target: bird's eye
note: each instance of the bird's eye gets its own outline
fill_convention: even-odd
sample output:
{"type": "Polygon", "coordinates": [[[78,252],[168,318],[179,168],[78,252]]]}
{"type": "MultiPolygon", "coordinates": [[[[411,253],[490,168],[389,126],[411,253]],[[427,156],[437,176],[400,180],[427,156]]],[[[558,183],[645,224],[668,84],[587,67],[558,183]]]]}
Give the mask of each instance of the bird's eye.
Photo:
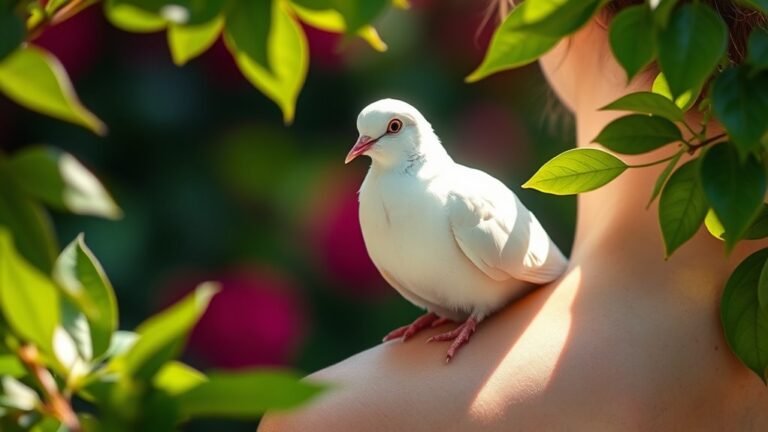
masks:
{"type": "Polygon", "coordinates": [[[402,128],[402,121],[398,119],[392,119],[389,123],[387,129],[387,133],[394,134],[398,133],[402,128]]]}

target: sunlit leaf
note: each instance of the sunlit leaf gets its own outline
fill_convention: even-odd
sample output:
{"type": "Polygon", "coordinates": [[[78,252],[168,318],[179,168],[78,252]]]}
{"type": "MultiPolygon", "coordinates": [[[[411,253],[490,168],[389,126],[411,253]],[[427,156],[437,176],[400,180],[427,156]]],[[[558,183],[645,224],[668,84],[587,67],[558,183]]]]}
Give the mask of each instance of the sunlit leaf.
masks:
{"type": "Polygon", "coordinates": [[[154,13],[147,11],[129,3],[119,0],[106,0],[104,4],[104,11],[106,16],[110,23],[121,30],[138,33],[148,33],[160,31],[166,28],[167,23],[165,19],[154,13]]]}
{"type": "Polygon", "coordinates": [[[715,81],[712,92],[712,101],[714,114],[724,125],[734,143],[737,145],[743,155],[761,145],[761,140],[768,130],[768,122],[764,119],[768,118],[768,71],[751,76],[745,67],[726,69],[715,81]]]}
{"type": "Polygon", "coordinates": [[[292,3],[306,9],[318,11],[324,11],[332,8],[342,15],[347,33],[351,34],[355,34],[362,28],[373,22],[375,18],[383,12],[391,2],[388,0],[372,0],[360,1],[338,0],[293,0],[292,3]]]}
{"type": "Polygon", "coordinates": [[[9,161],[9,166],[12,173],[25,193],[55,208],[64,209],[77,214],[100,216],[111,219],[118,219],[123,213],[96,177],[71,155],[50,147],[33,146],[24,148],[15,154],[9,161]]]}
{"type": "Polygon", "coordinates": [[[26,370],[16,355],[8,354],[0,354],[0,376],[11,376],[17,378],[21,377],[27,374],[26,370]]]}
{"type": "Polygon", "coordinates": [[[39,347],[47,352],[52,352],[53,332],[59,321],[58,294],[54,283],[37,269],[32,266],[19,256],[14,247],[11,235],[6,229],[0,227],[0,309],[6,321],[13,331],[23,339],[34,343],[39,347]]]}
{"type": "Polygon", "coordinates": [[[683,153],[684,152],[680,151],[670,160],[665,168],[659,176],[656,181],[654,185],[650,199],[646,206],[647,209],[658,196],[665,185],[667,181],[680,159],[683,153]]]}
{"type": "Polygon", "coordinates": [[[699,173],[699,159],[688,162],[679,167],[669,178],[661,193],[659,205],[659,219],[667,257],[671,256],[674,251],[696,234],[705,218],[708,208],[705,195],[701,183],[699,173]]]}
{"type": "Polygon", "coordinates": [[[282,410],[295,407],[307,401],[321,392],[325,386],[299,380],[298,376],[290,372],[254,370],[237,372],[216,372],[208,375],[208,380],[179,397],[180,408],[183,415],[190,417],[256,418],[268,410],[282,410]]]}
{"type": "Polygon", "coordinates": [[[765,382],[768,363],[768,311],[759,306],[758,289],[762,270],[768,257],[768,249],[763,249],[746,258],[734,271],[727,282],[722,297],[720,306],[721,320],[727,342],[738,358],[765,382]]]}
{"type": "Polygon", "coordinates": [[[629,81],[653,60],[654,54],[653,21],[651,10],[645,5],[635,5],[627,8],[618,13],[611,21],[609,32],[609,39],[614,56],[625,71],[629,81]]]}
{"type": "Polygon", "coordinates": [[[673,98],[666,79],[662,73],[659,73],[652,84],[652,91],[654,94],[658,94],[674,102],[674,104],[684,112],[688,111],[695,103],[699,95],[699,89],[695,90],[687,90],[679,96],[675,98],[673,98]]]}
{"type": "Polygon", "coordinates": [[[495,31],[492,38],[488,49],[480,66],[466,78],[466,82],[475,82],[497,72],[521,66],[532,62],[551,49],[561,39],[556,36],[539,35],[520,28],[523,22],[524,10],[528,3],[524,1],[512,11],[495,31]]]}
{"type": "Polygon", "coordinates": [[[176,396],[188,391],[206,381],[206,376],[201,372],[183,363],[176,361],[172,361],[167,363],[158,371],[153,380],[154,387],[163,391],[172,396],[176,396]]]}
{"type": "Polygon", "coordinates": [[[174,63],[180,66],[185,64],[192,59],[207,51],[215,42],[221,34],[224,24],[224,19],[221,16],[207,23],[193,26],[189,26],[173,24],[169,25],[167,33],[168,43],[174,63]]]}
{"type": "Polygon", "coordinates": [[[560,154],[543,165],[522,187],[535,189],[547,193],[558,195],[567,195],[590,191],[598,188],[608,183],[622,173],[628,167],[624,162],[607,152],[596,149],[572,149],[560,154]]]}
{"type": "Polygon", "coordinates": [[[699,3],[683,4],[673,12],[666,27],[661,28],[657,33],[657,50],[659,64],[669,85],[672,94],[676,97],[688,91],[701,88],[716,66],[725,52],[728,41],[728,30],[721,17],[709,6],[699,3]]]}
{"type": "Polygon", "coordinates": [[[2,388],[0,392],[0,406],[8,407],[26,411],[31,411],[42,404],[37,393],[25,384],[10,376],[2,376],[0,379],[0,384],[2,388]]]}
{"type": "MultiPolygon", "coordinates": [[[[321,10],[315,10],[292,4],[291,7],[301,21],[308,25],[325,31],[337,33],[345,33],[347,30],[347,26],[341,13],[333,9],[321,10]]],[[[386,51],[387,47],[386,43],[382,40],[374,27],[366,24],[357,31],[357,35],[369,43],[371,47],[380,52],[386,51]]]]}
{"type": "Polygon", "coordinates": [[[705,225],[709,233],[714,237],[720,240],[724,240],[725,236],[725,229],[715,213],[712,209],[709,209],[705,218],[705,225]]]}
{"type": "Polygon", "coordinates": [[[626,154],[640,154],[648,152],[670,143],[682,140],[682,134],[676,125],[666,118],[639,114],[633,114],[611,121],[598,135],[594,141],[615,152],[626,154]]]}
{"type": "Polygon", "coordinates": [[[603,110],[626,111],[649,114],[663,117],[673,121],[682,121],[684,117],[683,111],[668,98],[659,94],[651,92],[635,92],[622,97],[599,109],[603,110]]]}
{"type": "Polygon", "coordinates": [[[296,101],[305,79],[308,67],[308,50],[305,36],[300,26],[286,10],[287,6],[282,2],[278,2],[272,9],[272,20],[268,40],[267,53],[271,70],[266,69],[245,51],[240,50],[229,34],[225,32],[225,40],[229,49],[233,55],[239,68],[250,82],[271,99],[281,108],[285,122],[290,123],[294,119],[296,101]]]}
{"type": "Polygon", "coordinates": [[[142,379],[151,379],[161,368],[168,361],[176,357],[182,348],[187,338],[189,332],[205,311],[210,300],[218,289],[212,283],[206,283],[197,288],[192,294],[160,313],[148,319],[137,328],[139,338],[127,352],[114,358],[112,362],[113,368],[142,379]]]}
{"type": "Polygon", "coordinates": [[[101,135],[106,134],[106,127],[98,118],[84,107],[77,98],[73,87],[61,63],[52,54],[31,45],[18,50],[0,62],[0,90],[16,102],[32,110],[89,128],[94,132],[101,135]]]}
{"type": "Polygon", "coordinates": [[[156,17],[160,17],[168,23],[187,25],[199,25],[210,21],[220,14],[229,2],[225,0],[118,0],[112,0],[116,3],[133,6],[134,8],[147,12],[156,17]]]}
{"type": "Polygon", "coordinates": [[[533,33],[560,37],[574,32],[588,22],[591,17],[595,15],[601,6],[605,4],[605,0],[525,0],[526,5],[523,9],[521,27],[529,30],[533,33]]]}
{"type": "Polygon", "coordinates": [[[83,234],[81,234],[64,249],[56,262],[53,273],[54,279],[59,285],[67,296],[73,301],[88,320],[94,357],[100,356],[109,349],[112,333],[117,329],[118,321],[118,311],[114,291],[101,265],[85,243],[83,234]]]}
{"type": "Polygon", "coordinates": [[[725,229],[725,239],[727,248],[731,249],[736,242],[741,239],[762,208],[766,187],[766,178],[764,169],[761,163],[751,157],[741,160],[735,147],[726,143],[717,145],[705,153],[701,168],[702,185],[708,200],[725,229]]]}

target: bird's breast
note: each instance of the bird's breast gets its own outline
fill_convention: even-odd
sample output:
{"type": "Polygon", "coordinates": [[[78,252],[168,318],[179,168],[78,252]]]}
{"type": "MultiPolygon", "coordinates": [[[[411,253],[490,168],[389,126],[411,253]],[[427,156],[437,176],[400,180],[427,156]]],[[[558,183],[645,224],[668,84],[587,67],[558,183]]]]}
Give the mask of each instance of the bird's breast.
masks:
{"type": "MultiPolygon", "coordinates": [[[[395,278],[401,286],[395,288],[407,290],[434,304],[455,309],[460,308],[471,310],[474,302],[495,303],[497,297],[506,295],[498,282],[493,281],[481,272],[459,249],[452,232],[446,208],[447,190],[438,182],[428,182],[407,175],[390,178],[371,178],[369,174],[360,191],[360,223],[367,250],[375,265],[395,278]]],[[[424,308],[430,305],[418,304],[424,308]]]]}

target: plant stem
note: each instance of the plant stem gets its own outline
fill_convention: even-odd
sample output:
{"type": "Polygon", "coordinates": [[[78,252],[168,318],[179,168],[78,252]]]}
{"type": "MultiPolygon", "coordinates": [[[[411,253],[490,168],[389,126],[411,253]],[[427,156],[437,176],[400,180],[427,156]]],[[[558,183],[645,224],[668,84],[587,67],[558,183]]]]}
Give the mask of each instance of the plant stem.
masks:
{"type": "Polygon", "coordinates": [[[70,404],[69,400],[62,395],[59,390],[55,380],[49,371],[42,365],[39,353],[36,347],[30,344],[25,344],[18,348],[17,355],[20,360],[37,382],[43,393],[46,404],[45,407],[48,412],[65,426],[69,430],[73,432],[79,432],[82,430],[78,419],[70,404]]]}
{"type": "Polygon", "coordinates": [[[62,7],[52,15],[45,14],[42,20],[37,23],[32,28],[28,29],[28,35],[27,40],[33,40],[40,36],[40,35],[46,27],[57,25],[71,18],[84,9],[98,2],[100,0],[72,0],[62,7]]]}
{"type": "Polygon", "coordinates": [[[714,136],[702,141],[698,144],[689,144],[690,151],[692,152],[699,148],[703,147],[723,138],[727,136],[727,134],[726,133],[722,133],[715,136],[714,136]]]}
{"type": "Polygon", "coordinates": [[[686,150],[682,149],[670,156],[662,159],[647,163],[643,164],[633,165],[627,165],[629,169],[630,168],[642,168],[657,165],[671,160],[678,156],[678,155],[686,150]]]}

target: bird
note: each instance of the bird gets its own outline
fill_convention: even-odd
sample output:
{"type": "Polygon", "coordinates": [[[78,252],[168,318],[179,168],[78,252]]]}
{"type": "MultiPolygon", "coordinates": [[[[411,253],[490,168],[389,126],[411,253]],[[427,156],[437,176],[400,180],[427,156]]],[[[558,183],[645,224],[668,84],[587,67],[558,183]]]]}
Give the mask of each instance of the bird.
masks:
{"type": "Polygon", "coordinates": [[[392,331],[383,338],[385,342],[398,339],[406,341],[421,331],[451,322],[459,323],[454,329],[429,338],[428,342],[451,341],[444,362],[449,363],[475,332],[479,323],[510,302],[540,285],[552,282],[565,272],[568,261],[536,218],[505,184],[485,172],[458,164],[450,157],[427,119],[409,103],[394,99],[381,99],[365,107],[357,118],[358,139],[346,156],[345,165],[362,155],[370,157],[371,164],[358,192],[360,224],[367,252],[383,278],[408,301],[425,310],[424,314],[410,324],[392,331]]]}

